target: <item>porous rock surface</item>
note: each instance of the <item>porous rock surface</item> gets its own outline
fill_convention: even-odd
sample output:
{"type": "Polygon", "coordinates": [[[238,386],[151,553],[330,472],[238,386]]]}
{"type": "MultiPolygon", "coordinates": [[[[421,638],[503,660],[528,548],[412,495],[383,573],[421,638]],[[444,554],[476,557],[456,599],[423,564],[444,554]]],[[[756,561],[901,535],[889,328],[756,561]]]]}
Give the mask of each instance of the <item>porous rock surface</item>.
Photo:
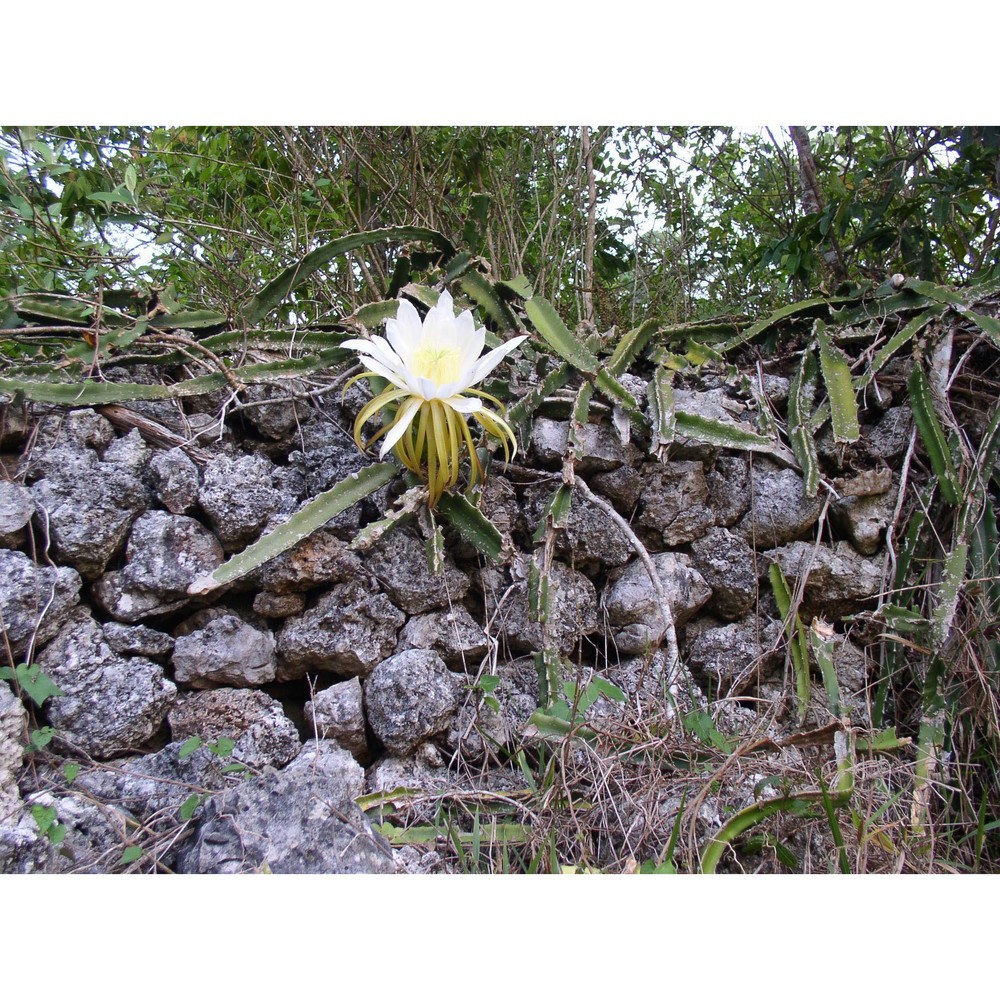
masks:
{"type": "Polygon", "coordinates": [[[123,752],[141,747],[158,729],[176,695],[176,684],[165,678],[162,665],[141,657],[117,654],[105,639],[100,625],[86,613],[78,613],[42,651],[36,662],[62,691],[62,695],[52,698],[48,711],[49,720],[58,730],[60,740],[95,757],[107,759],[123,752]]]}
{"type": "Polygon", "coordinates": [[[193,841],[181,850],[177,866],[180,873],[243,873],[268,871],[277,874],[373,874],[394,872],[393,852],[384,838],[376,833],[343,784],[323,770],[300,769],[289,772],[271,772],[246,781],[213,798],[206,806],[193,841]]]}

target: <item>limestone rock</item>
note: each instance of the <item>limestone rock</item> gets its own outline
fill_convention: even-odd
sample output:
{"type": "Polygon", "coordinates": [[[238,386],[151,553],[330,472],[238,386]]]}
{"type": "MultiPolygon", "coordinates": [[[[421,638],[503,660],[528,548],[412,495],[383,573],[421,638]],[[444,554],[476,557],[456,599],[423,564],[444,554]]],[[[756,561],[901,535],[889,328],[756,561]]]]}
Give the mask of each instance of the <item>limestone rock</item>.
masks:
{"type": "Polygon", "coordinates": [[[131,626],[116,622],[107,622],[102,626],[103,638],[115,652],[122,655],[138,655],[159,661],[165,659],[174,649],[174,641],[171,636],[142,625],[131,626]]]}
{"type": "Polygon", "coordinates": [[[272,484],[273,465],[262,456],[254,455],[231,459],[222,455],[205,466],[203,481],[198,494],[199,503],[211,521],[214,531],[227,552],[237,551],[256,539],[280,503],[280,495],[272,484]]]}
{"type": "Polygon", "coordinates": [[[780,669],[784,661],[784,652],[780,641],[783,631],[782,622],[771,619],[760,622],[754,615],[726,625],[699,629],[694,637],[689,636],[688,649],[685,662],[692,670],[706,676],[713,697],[738,695],[749,690],[764,677],[780,669]]]}
{"type": "MultiPolygon", "coordinates": [[[[582,637],[598,630],[597,595],[593,584],[584,574],[553,560],[550,576],[549,592],[552,610],[549,626],[554,641],[562,652],[568,653],[576,647],[582,637]]],[[[529,612],[528,583],[526,578],[516,583],[499,610],[498,623],[502,634],[512,649],[522,652],[537,651],[544,647],[540,622],[532,621],[529,612]]],[[[493,594],[487,591],[487,610],[491,615],[494,609],[492,604],[493,594]]]]}
{"type": "Polygon", "coordinates": [[[409,753],[425,740],[446,731],[459,705],[463,686],[436,653],[428,650],[408,650],[388,658],[378,665],[367,679],[364,686],[364,703],[369,724],[389,753],[402,756],[409,753]]]}
{"type": "Polygon", "coordinates": [[[649,462],[642,467],[643,486],[641,512],[636,522],[638,535],[652,551],[683,544],[700,537],[715,523],[715,516],[707,507],[708,491],[702,462],[672,461],[665,464],[649,462]]]}
{"type": "MultiPolygon", "coordinates": [[[[577,456],[576,468],[583,475],[608,471],[624,465],[634,464],[639,454],[637,449],[630,444],[623,444],[616,430],[610,424],[588,424],[577,431],[582,444],[582,454],[577,456]]],[[[547,467],[560,467],[568,444],[569,423],[538,416],[532,428],[531,445],[540,462],[547,467]]]]}
{"type": "Polygon", "coordinates": [[[286,680],[304,676],[309,667],[348,676],[364,676],[395,650],[399,630],[406,618],[383,594],[354,581],[336,586],[321,596],[314,607],[300,615],[288,618],[277,637],[279,661],[278,679],[286,680]]]}
{"type": "Polygon", "coordinates": [[[715,515],[716,523],[721,526],[731,527],[743,517],[749,506],[751,497],[750,482],[750,464],[746,458],[720,455],[706,474],[706,480],[708,491],[708,503],[715,515]]]}
{"type": "Polygon", "coordinates": [[[33,484],[32,493],[37,510],[36,519],[43,530],[47,530],[53,555],[58,561],[72,565],[87,579],[97,578],[120,551],[136,518],[149,507],[150,497],[140,478],[131,470],[98,460],[95,453],[87,451],[63,468],[51,468],[46,476],[33,484]]]}
{"type": "Polygon", "coordinates": [[[349,798],[356,799],[365,793],[365,778],[364,769],[349,751],[331,739],[310,739],[303,745],[295,759],[285,767],[284,773],[291,775],[298,773],[322,773],[342,787],[349,798]]]}
{"type": "Polygon", "coordinates": [[[253,603],[253,611],[262,617],[275,619],[286,618],[301,614],[305,610],[306,602],[304,595],[295,593],[291,594],[277,594],[267,591],[260,591],[255,595],[253,603]]]}
{"type": "Polygon", "coordinates": [[[47,715],[60,740],[103,760],[141,746],[156,732],[176,694],[176,686],[164,677],[162,666],[144,658],[119,656],[106,642],[100,625],[82,611],[76,614],[37,658],[41,668],[63,692],[63,696],[52,698],[46,705],[47,715]]]}
{"type": "Polygon", "coordinates": [[[179,636],[176,640],[172,659],[176,680],[200,688],[222,685],[241,687],[254,687],[273,681],[276,675],[275,639],[269,631],[255,628],[235,615],[229,614],[214,619],[190,634],[179,636]]]}
{"type": "Polygon", "coordinates": [[[296,770],[260,775],[213,798],[206,806],[192,841],[181,850],[177,870],[187,873],[233,873],[269,871],[278,874],[358,874],[393,873],[393,854],[386,840],[373,832],[371,825],[339,780],[321,771],[296,770]]]}
{"type": "Polygon", "coordinates": [[[21,808],[21,799],[16,780],[22,761],[27,719],[27,714],[21,702],[15,695],[8,683],[0,681],[0,826],[11,825],[21,808]]]}
{"type": "Polygon", "coordinates": [[[862,431],[864,439],[872,456],[888,463],[900,460],[908,448],[913,422],[910,407],[899,406],[888,409],[877,424],[864,427],[862,431]]]}
{"type": "Polygon", "coordinates": [[[306,422],[308,411],[307,405],[296,401],[290,394],[305,391],[305,386],[299,380],[283,380],[280,385],[266,383],[248,386],[245,392],[247,402],[257,404],[242,410],[242,415],[263,437],[278,440],[290,435],[300,424],[306,422]]]}
{"type": "Polygon", "coordinates": [[[332,530],[324,528],[312,534],[287,551],[268,561],[259,571],[262,588],[278,595],[290,594],[346,581],[364,574],[361,561],[332,530]]]}
{"type": "Polygon", "coordinates": [[[113,617],[132,624],[144,618],[171,613],[191,603],[186,589],[197,578],[212,573],[223,561],[222,549],[215,537],[198,522],[191,518],[159,511],[150,511],[140,516],[133,526],[126,549],[124,570],[107,572],[94,584],[93,593],[95,603],[113,617]]]}
{"type": "Polygon", "coordinates": [[[839,542],[831,548],[827,545],[798,541],[765,553],[766,562],[777,562],[791,587],[795,588],[798,578],[807,574],[804,593],[804,606],[807,613],[820,614],[829,621],[857,611],[877,596],[882,587],[883,571],[882,561],[862,557],[846,542],[839,542]]]}
{"type": "Polygon", "coordinates": [[[64,828],[63,838],[57,846],[41,834],[30,810],[21,814],[16,829],[7,831],[22,840],[22,848],[16,858],[4,858],[4,841],[11,842],[0,833],[0,872],[37,873],[104,873],[110,870],[121,855],[128,833],[129,815],[111,804],[95,802],[84,796],[71,792],[57,795],[47,791],[38,791],[28,796],[26,804],[29,810],[34,807],[54,810],[57,822],[64,828]]]}
{"type": "MultiPolygon", "coordinates": [[[[617,524],[603,511],[578,494],[574,494],[564,528],[556,534],[556,553],[563,560],[594,575],[607,568],[623,565],[631,558],[633,551],[630,541],[617,524]]],[[[546,511],[557,484],[542,484],[525,489],[525,511],[529,524],[539,525],[544,519],[546,511]]]]}
{"type": "Polygon", "coordinates": [[[453,610],[443,610],[413,617],[408,621],[400,635],[397,652],[407,649],[431,649],[438,653],[449,665],[459,669],[474,670],[487,651],[488,645],[486,634],[464,606],[456,605],[453,610]]]}
{"type": "MultiPolygon", "coordinates": [[[[636,559],[623,569],[614,572],[602,599],[610,624],[615,627],[615,642],[619,650],[625,653],[641,653],[662,639],[666,630],[655,589],[643,561],[636,559]]],[[[651,556],[662,583],[676,626],[683,626],[711,597],[711,590],[699,572],[691,566],[691,557],[678,553],[662,553],[651,556]]]]}
{"type": "Polygon", "coordinates": [[[162,452],[157,452],[150,459],[147,475],[154,494],[159,502],[172,514],[186,514],[197,503],[200,480],[197,466],[180,448],[162,452]]]}
{"type": "Polygon", "coordinates": [[[446,745],[468,762],[479,762],[492,753],[515,744],[518,735],[538,707],[539,697],[538,673],[533,657],[528,656],[497,665],[495,674],[499,683],[487,694],[499,704],[498,710],[487,704],[477,691],[468,691],[446,735],[446,745]]]}
{"type": "Polygon", "coordinates": [[[465,573],[457,569],[450,554],[446,553],[443,576],[434,576],[428,568],[426,550],[422,541],[407,531],[397,529],[387,534],[368,554],[365,565],[377,577],[394,604],[409,614],[419,614],[460,602],[470,588],[470,580],[465,573]]]}
{"type": "Polygon", "coordinates": [[[155,753],[110,762],[112,766],[82,769],[72,787],[82,789],[98,799],[114,803],[147,823],[156,818],[157,823],[176,825],[178,810],[194,791],[209,793],[223,789],[229,784],[243,780],[242,776],[225,776],[220,772],[232,761],[220,757],[203,746],[181,758],[182,741],[174,741],[155,753]]]}
{"type": "Polygon", "coordinates": [[[35,504],[30,490],[9,480],[0,480],[0,548],[16,548],[23,544],[25,537],[24,527],[29,523],[35,511],[35,504]]]}
{"type": "Polygon", "coordinates": [[[167,716],[174,741],[182,741],[196,735],[206,742],[216,742],[221,736],[234,740],[233,759],[255,768],[284,766],[298,754],[302,745],[295,726],[285,714],[279,702],[262,691],[223,688],[182,695],[173,706],[167,716]]]}
{"type": "Polygon", "coordinates": [[[79,574],[69,567],[41,567],[32,562],[27,555],[12,550],[0,549],[0,607],[3,611],[3,619],[0,625],[0,649],[5,649],[8,643],[15,660],[23,658],[33,634],[39,647],[58,633],[78,604],[81,581],[79,574]]]}
{"type": "Polygon", "coordinates": [[[706,609],[728,619],[740,618],[752,609],[756,599],[758,584],[754,550],[745,542],[721,526],[711,529],[704,537],[693,542],[691,547],[694,565],[712,590],[712,595],[706,609]]]}
{"type": "Polygon", "coordinates": [[[369,758],[369,750],[366,737],[361,682],[355,677],[347,681],[336,683],[315,694],[312,700],[306,703],[304,711],[307,723],[312,727],[318,739],[335,741],[341,747],[348,751],[360,762],[367,763],[369,758]]]}
{"type": "Polygon", "coordinates": [[[881,547],[894,511],[897,492],[893,491],[881,495],[863,496],[845,496],[833,502],[830,509],[832,523],[852,544],[859,553],[866,556],[875,555],[881,547]]]}
{"type": "Polygon", "coordinates": [[[759,458],[754,462],[752,474],[752,500],[750,508],[734,532],[757,549],[774,547],[800,538],[807,533],[818,520],[822,505],[820,497],[806,498],[803,480],[795,470],[781,468],[768,460],[759,458]]]}

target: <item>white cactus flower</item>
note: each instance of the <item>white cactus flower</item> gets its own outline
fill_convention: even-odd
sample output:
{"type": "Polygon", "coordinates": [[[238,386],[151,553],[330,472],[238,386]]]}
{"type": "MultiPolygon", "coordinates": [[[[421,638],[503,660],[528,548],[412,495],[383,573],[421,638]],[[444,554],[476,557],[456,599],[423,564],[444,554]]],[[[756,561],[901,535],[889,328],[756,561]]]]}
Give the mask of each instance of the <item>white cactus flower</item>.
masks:
{"type": "Polygon", "coordinates": [[[455,316],[452,296],[444,290],[423,321],[410,301],[401,300],[396,318],[386,321],[386,336],[344,341],[343,346],[357,351],[368,370],[356,378],[378,375],[391,385],[364,406],[355,421],[354,438],[362,451],[384,434],[380,458],[392,450],[404,465],[429,483],[431,508],[436,505],[444,490],[456,485],[464,445],[470,456],[470,486],[484,476],[466,418],[472,415],[490,436],[500,439],[507,461],[517,451],[514,434],[502,415],[502,406],[496,398],[475,388],[499,363],[528,337],[518,336],[480,357],[485,344],[485,329],[477,326],[469,309],[455,316]],[[375,413],[391,403],[397,406],[394,418],[363,446],[360,429],[375,413]],[[485,405],[484,399],[496,405],[496,411],[485,405]]]}

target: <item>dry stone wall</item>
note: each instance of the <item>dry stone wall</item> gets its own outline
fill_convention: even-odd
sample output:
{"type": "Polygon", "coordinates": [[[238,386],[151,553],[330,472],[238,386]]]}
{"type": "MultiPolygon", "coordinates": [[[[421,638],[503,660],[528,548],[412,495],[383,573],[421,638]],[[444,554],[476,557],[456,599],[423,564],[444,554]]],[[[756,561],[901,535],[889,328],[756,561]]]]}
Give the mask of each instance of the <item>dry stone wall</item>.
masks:
{"type": "MultiPolygon", "coordinates": [[[[257,387],[256,403],[213,441],[200,441],[202,461],[147,444],[136,431],[120,435],[98,411],[51,409],[2,426],[17,428],[0,439],[0,601],[4,649],[14,662],[36,661],[63,691],[35,714],[56,731],[43,764],[23,769],[15,735],[25,731],[24,708],[4,681],[0,691],[0,871],[113,870],[135,824],[163,833],[150,850],[155,868],[189,872],[422,870],[410,851],[394,852],[354,802],[359,795],[404,787],[434,790],[464,783],[506,790],[524,787],[511,759],[540,700],[534,654],[551,640],[581,678],[603,676],[627,693],[625,706],[601,697],[590,711],[595,724],[663,698],[665,620],[647,569],[623,527],[578,494],[555,544],[550,575],[554,612],[545,628],[531,615],[528,576],[537,527],[560,476],[569,423],[548,417],[536,419],[522,466],[495,466],[480,503],[507,539],[507,559],[487,564],[461,538],[448,536],[444,572],[428,573],[425,521],[418,516],[362,553],[348,547],[360,527],[384,514],[393,488],[384,489],[224,591],[194,599],[188,586],[365,462],[346,433],[347,415],[289,401],[275,387],[257,387]],[[54,807],[67,832],[58,847],[41,834],[29,811],[40,803],[54,807]],[[72,786],[60,777],[60,756],[80,765],[72,786]],[[485,674],[498,679],[487,700],[475,682],[485,674]]],[[[850,459],[852,469],[882,470],[879,488],[834,502],[806,496],[799,471],[764,458],[681,440],[663,462],[647,457],[642,440],[624,441],[609,420],[587,425],[576,472],[624,518],[650,555],[668,597],[685,665],[680,697],[703,706],[729,699],[747,719],[767,704],[769,725],[794,724],[781,626],[766,572],[776,562],[792,585],[803,584],[802,617],[836,621],[870,607],[883,585],[883,540],[899,483],[886,471],[910,433],[905,409],[874,413],[850,459]]],[[[838,634],[837,660],[847,704],[864,712],[865,650],[838,634]]],[[[722,389],[690,387],[684,406],[717,419],[753,422],[744,402],[722,389]]],[[[825,459],[831,477],[848,458],[834,449],[825,459]]]]}

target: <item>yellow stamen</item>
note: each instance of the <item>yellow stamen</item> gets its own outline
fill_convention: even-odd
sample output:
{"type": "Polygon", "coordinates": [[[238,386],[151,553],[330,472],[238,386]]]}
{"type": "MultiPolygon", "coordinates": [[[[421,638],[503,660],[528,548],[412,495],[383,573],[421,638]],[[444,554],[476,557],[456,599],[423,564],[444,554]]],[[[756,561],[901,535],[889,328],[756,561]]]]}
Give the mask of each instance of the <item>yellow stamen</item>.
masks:
{"type": "Polygon", "coordinates": [[[461,374],[460,366],[461,355],[458,347],[438,343],[428,340],[422,343],[413,356],[412,370],[414,374],[432,381],[440,386],[458,380],[461,374]]]}

